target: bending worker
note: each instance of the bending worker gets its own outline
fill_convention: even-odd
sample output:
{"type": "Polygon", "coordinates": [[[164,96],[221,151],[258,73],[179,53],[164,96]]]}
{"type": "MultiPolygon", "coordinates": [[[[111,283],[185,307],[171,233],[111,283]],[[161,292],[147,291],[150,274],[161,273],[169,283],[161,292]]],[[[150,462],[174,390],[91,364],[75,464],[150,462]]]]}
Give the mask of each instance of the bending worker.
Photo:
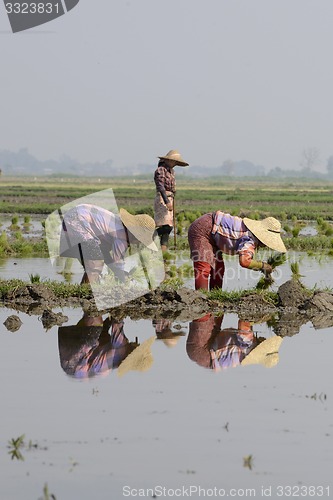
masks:
{"type": "Polygon", "coordinates": [[[154,205],[154,216],[157,232],[160,238],[161,247],[162,251],[166,251],[168,246],[169,236],[172,230],[174,223],[174,204],[175,188],[176,184],[175,180],[174,167],[178,165],[184,167],[190,165],[182,159],[180,153],[175,150],[171,150],[164,156],[159,156],[160,161],[154,175],[154,179],[156,186],[156,195],[154,205]]]}
{"type": "Polygon", "coordinates": [[[273,217],[268,217],[261,221],[237,217],[221,211],[205,214],[194,221],[189,227],[188,238],[194,268],[195,284],[195,289],[205,289],[222,288],[225,267],[222,254],[239,255],[239,263],[242,267],[254,270],[262,271],[266,274],[272,273],[272,267],[266,262],[254,260],[255,252],[257,248],[265,246],[278,252],[285,253],[286,249],[281,237],[281,223],[273,217]]]}
{"type": "Polygon", "coordinates": [[[64,257],[77,258],[83,266],[85,271],[81,283],[89,283],[99,282],[104,263],[111,269],[118,280],[125,281],[124,260],[126,252],[131,245],[143,245],[154,251],[158,250],[153,240],[155,225],[154,221],[150,216],[145,214],[133,215],[121,208],[118,215],[111,212],[101,207],[89,204],[80,204],[70,209],[63,215],[60,239],[60,256],[64,257]]]}

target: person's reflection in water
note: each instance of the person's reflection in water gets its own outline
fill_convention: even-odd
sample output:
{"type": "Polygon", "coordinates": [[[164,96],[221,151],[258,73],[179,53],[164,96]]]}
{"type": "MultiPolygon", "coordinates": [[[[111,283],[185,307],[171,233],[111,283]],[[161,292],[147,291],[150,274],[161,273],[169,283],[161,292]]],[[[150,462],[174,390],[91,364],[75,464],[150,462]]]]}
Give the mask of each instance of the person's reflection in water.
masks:
{"type": "Polygon", "coordinates": [[[138,342],[129,342],[124,333],[124,321],[115,321],[107,317],[104,321],[102,316],[92,317],[85,313],[82,318],[76,325],[61,327],[58,330],[58,341],[60,361],[61,366],[67,375],[82,379],[92,377],[98,374],[106,373],[113,369],[117,368],[126,357],[139,345],[138,342]]]}
{"type": "Polygon", "coordinates": [[[186,345],[187,354],[191,360],[204,367],[218,371],[240,365],[242,361],[251,351],[263,339],[257,338],[252,329],[251,323],[247,321],[238,320],[238,328],[226,328],[221,330],[221,325],[223,320],[223,316],[214,317],[212,314],[208,314],[201,318],[190,322],[189,333],[186,345]]]}
{"type": "Polygon", "coordinates": [[[176,331],[172,330],[172,321],[167,319],[161,318],[163,319],[153,319],[152,324],[155,330],[156,336],[157,339],[162,340],[164,344],[168,347],[174,347],[178,342],[181,336],[183,336],[186,334],[181,330],[176,331]]]}

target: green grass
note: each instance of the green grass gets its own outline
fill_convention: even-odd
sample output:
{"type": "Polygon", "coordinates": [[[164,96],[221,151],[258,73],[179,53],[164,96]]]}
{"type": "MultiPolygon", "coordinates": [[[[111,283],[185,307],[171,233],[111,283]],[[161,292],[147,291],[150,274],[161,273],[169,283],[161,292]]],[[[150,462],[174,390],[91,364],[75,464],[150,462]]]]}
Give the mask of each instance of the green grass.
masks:
{"type": "Polygon", "coordinates": [[[264,290],[251,289],[247,290],[229,291],[224,291],[221,289],[215,289],[207,292],[203,292],[207,295],[207,299],[216,300],[220,302],[232,302],[237,303],[243,298],[250,295],[257,294],[264,298],[265,300],[273,305],[278,305],[279,300],[278,298],[278,294],[275,292],[264,290]]]}
{"type": "MultiPolygon", "coordinates": [[[[85,284],[81,285],[77,284],[71,284],[62,282],[47,280],[45,281],[41,281],[42,284],[52,291],[53,291],[56,297],[63,298],[71,298],[69,297],[90,299],[93,297],[91,289],[89,284],[85,284]]],[[[0,299],[5,299],[9,293],[20,288],[24,286],[31,285],[31,282],[29,282],[17,279],[11,280],[0,280],[0,299]]]]}
{"type": "MultiPolygon", "coordinates": [[[[333,181],[324,180],[294,179],[276,180],[265,178],[234,179],[226,177],[203,179],[188,178],[176,173],[177,181],[176,208],[177,230],[177,250],[188,250],[187,231],[190,224],[204,213],[219,209],[241,217],[245,216],[255,219],[261,219],[268,216],[273,216],[281,220],[286,231],[285,244],[288,249],[311,252],[324,252],[331,255],[333,248],[333,214],[332,206],[333,181]],[[302,227],[302,221],[312,220],[317,222],[318,236],[299,236],[299,232],[302,227]]],[[[27,214],[24,219],[25,231],[30,221],[30,214],[38,214],[46,216],[66,203],[109,187],[113,189],[119,207],[124,207],[132,213],[147,213],[153,216],[153,205],[155,193],[155,185],[151,176],[138,176],[133,184],[133,178],[102,179],[100,183],[94,178],[64,178],[63,182],[53,177],[38,178],[38,183],[31,178],[1,178],[0,193],[2,199],[1,212],[9,214],[27,214]]],[[[13,256],[48,256],[47,242],[30,239],[14,238],[14,233],[21,234],[17,224],[11,224],[16,228],[7,239],[0,235],[0,257],[13,256]]],[[[173,247],[173,236],[170,240],[170,251],[173,247]]],[[[18,215],[14,215],[12,220],[16,223],[18,215]]]]}
{"type": "MultiPolygon", "coordinates": [[[[312,220],[333,220],[331,205],[333,189],[333,181],[323,181],[299,179],[293,179],[281,181],[263,178],[234,179],[223,177],[204,179],[193,179],[177,175],[177,214],[184,211],[184,221],[190,222],[202,214],[213,210],[220,209],[236,215],[243,215],[261,218],[269,215],[274,216],[283,221],[295,219],[312,220]]],[[[63,204],[109,187],[113,188],[118,204],[134,213],[141,212],[152,214],[155,187],[152,176],[139,176],[133,185],[133,178],[102,179],[102,183],[92,178],[75,178],[75,183],[73,187],[73,179],[67,178],[62,182],[53,178],[39,178],[38,184],[30,178],[2,178],[0,188],[3,213],[16,213],[19,207],[20,213],[48,214],[63,204]]]]}

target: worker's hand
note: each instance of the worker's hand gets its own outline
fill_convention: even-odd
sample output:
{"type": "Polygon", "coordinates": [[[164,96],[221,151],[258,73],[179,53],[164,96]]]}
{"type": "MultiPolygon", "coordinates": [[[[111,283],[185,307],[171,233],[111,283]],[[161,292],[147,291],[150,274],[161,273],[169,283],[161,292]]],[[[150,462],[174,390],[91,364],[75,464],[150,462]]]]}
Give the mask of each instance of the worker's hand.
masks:
{"type": "Polygon", "coordinates": [[[166,205],[166,206],[168,210],[168,211],[172,211],[173,209],[173,204],[170,200],[166,205]]]}
{"type": "Polygon", "coordinates": [[[263,262],[262,265],[261,271],[263,272],[265,276],[267,276],[271,274],[273,270],[272,266],[269,264],[265,262],[263,262]]]}

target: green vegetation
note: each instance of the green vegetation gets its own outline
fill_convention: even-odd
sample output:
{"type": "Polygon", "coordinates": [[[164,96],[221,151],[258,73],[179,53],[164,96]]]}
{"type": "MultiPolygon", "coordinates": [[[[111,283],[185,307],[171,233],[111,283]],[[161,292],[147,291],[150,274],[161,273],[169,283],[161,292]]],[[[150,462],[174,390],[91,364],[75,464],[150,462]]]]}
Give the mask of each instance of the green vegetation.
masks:
{"type": "Polygon", "coordinates": [[[39,274],[37,273],[35,274],[29,274],[30,283],[39,283],[41,282],[41,278],[39,274]]]}
{"type": "Polygon", "coordinates": [[[297,262],[292,262],[291,264],[290,262],[290,267],[293,279],[297,279],[298,280],[301,276],[299,268],[299,263],[297,262]]]}
{"type": "Polygon", "coordinates": [[[224,291],[221,289],[214,289],[208,292],[204,292],[207,296],[208,299],[215,300],[221,302],[232,302],[236,303],[240,301],[244,297],[255,294],[258,294],[265,299],[265,300],[273,305],[278,305],[278,293],[266,290],[261,290],[253,289],[234,291],[224,291]]]}
{"type": "MultiPolygon", "coordinates": [[[[203,179],[193,179],[177,175],[177,211],[176,216],[177,250],[188,250],[187,231],[190,224],[204,213],[219,209],[241,217],[245,216],[255,219],[261,219],[270,215],[281,220],[285,232],[284,239],[286,246],[289,250],[306,251],[312,254],[319,251],[329,255],[333,255],[333,214],[332,205],[333,181],[327,181],[299,179],[276,180],[270,179],[234,179],[226,177],[203,179]],[[299,233],[306,223],[303,221],[316,221],[317,235],[305,236],[299,233]]],[[[119,178],[113,179],[75,178],[75,184],[71,178],[58,179],[50,177],[38,179],[38,183],[31,178],[2,178],[0,188],[2,199],[1,213],[14,214],[25,214],[23,223],[24,237],[18,223],[18,215],[12,216],[10,228],[0,234],[0,257],[13,256],[48,256],[48,249],[44,236],[38,239],[29,236],[31,214],[43,214],[43,218],[64,204],[109,187],[113,189],[119,207],[124,207],[132,213],[147,213],[153,216],[153,204],[155,193],[155,186],[152,178],[145,176],[135,178],[119,178]]],[[[170,237],[170,251],[164,257],[167,263],[173,260],[173,237],[170,237]]],[[[64,272],[68,278],[71,272],[68,267],[64,272]]],[[[45,220],[41,220],[41,225],[45,227],[45,220]]],[[[175,275],[176,270],[172,269],[171,274],[175,275]]]]}
{"type": "MultiPolygon", "coordinates": [[[[280,180],[252,178],[239,179],[224,177],[201,179],[185,177],[177,175],[177,221],[183,228],[185,220],[189,223],[203,213],[220,209],[236,215],[260,218],[270,215],[276,217],[282,221],[290,220],[294,217],[298,220],[333,220],[331,205],[333,189],[333,181],[325,181],[305,179],[294,179],[280,180]],[[179,217],[180,213],[184,213],[184,217],[179,217]]],[[[70,178],[58,179],[47,177],[38,179],[38,183],[31,178],[1,178],[0,193],[2,199],[1,213],[16,213],[18,209],[20,213],[48,214],[69,202],[109,187],[113,189],[118,205],[123,207],[134,213],[145,212],[151,215],[155,193],[155,187],[152,177],[142,176],[135,179],[131,178],[96,179],[92,178],[75,178],[75,182],[70,178]]]]}
{"type": "Polygon", "coordinates": [[[21,452],[21,449],[25,446],[24,439],[25,435],[22,435],[17,438],[13,438],[8,442],[8,446],[7,446],[9,449],[8,453],[11,457],[11,459],[24,460],[24,458],[21,452]]]}
{"type": "MultiPolygon", "coordinates": [[[[47,281],[42,281],[42,284],[52,291],[56,297],[63,298],[68,298],[72,297],[81,298],[91,299],[93,297],[91,288],[89,284],[72,284],[49,280],[45,280],[47,281]]],[[[6,298],[10,292],[17,290],[21,287],[31,285],[31,282],[27,282],[22,280],[16,279],[11,280],[0,280],[0,300],[6,298]]]]}
{"type": "Polygon", "coordinates": [[[253,455],[250,455],[243,457],[243,467],[248,468],[251,470],[252,470],[253,466],[253,455]]]}
{"type": "Polygon", "coordinates": [[[39,500],[56,500],[55,494],[49,493],[48,485],[46,482],[43,488],[43,497],[39,500]]]}
{"type": "Polygon", "coordinates": [[[2,231],[0,238],[0,257],[15,257],[19,256],[23,257],[32,256],[48,256],[48,249],[46,240],[44,238],[40,239],[30,238],[24,238],[20,230],[14,233],[14,237],[9,238],[6,232],[2,231]]]}
{"type": "MultiPolygon", "coordinates": [[[[268,257],[267,262],[271,266],[273,270],[277,268],[279,266],[285,263],[287,259],[287,256],[283,253],[276,253],[268,257]]],[[[257,291],[258,290],[263,290],[268,288],[274,283],[274,279],[270,273],[266,274],[259,279],[259,280],[256,286],[257,291]]]]}
{"type": "Polygon", "coordinates": [[[19,219],[20,218],[16,215],[12,217],[11,222],[11,226],[10,224],[9,228],[11,231],[16,231],[20,230],[20,228],[18,224],[19,219]]]}

